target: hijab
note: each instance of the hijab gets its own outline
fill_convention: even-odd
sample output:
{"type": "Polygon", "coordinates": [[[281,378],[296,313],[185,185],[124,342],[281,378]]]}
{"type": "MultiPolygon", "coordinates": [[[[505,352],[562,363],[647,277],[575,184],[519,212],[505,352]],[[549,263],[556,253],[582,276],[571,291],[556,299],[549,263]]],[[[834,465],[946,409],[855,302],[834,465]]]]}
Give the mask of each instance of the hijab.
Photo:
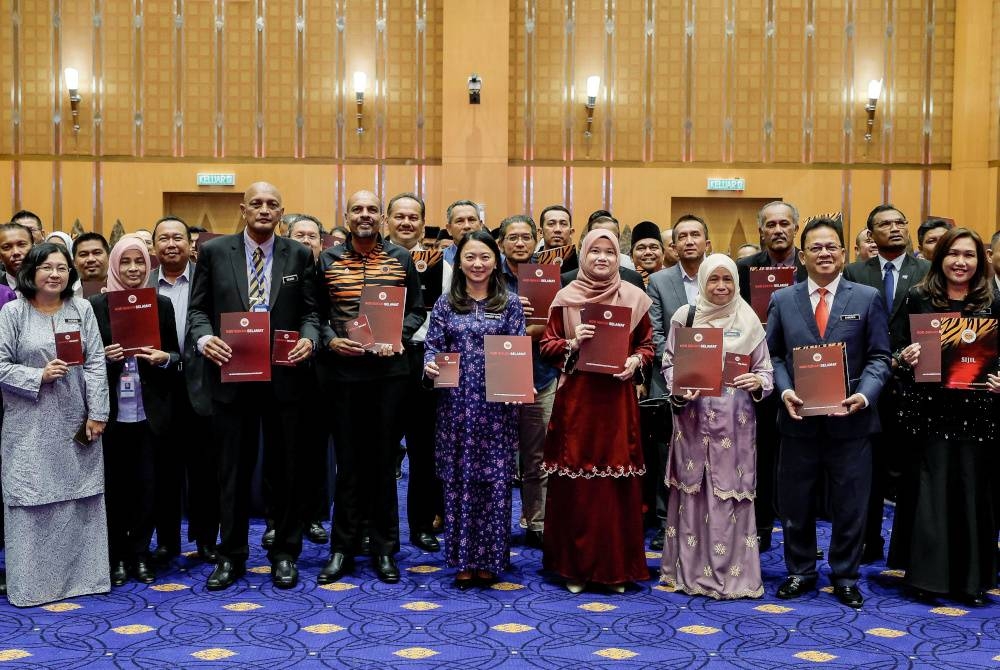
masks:
{"type": "Polygon", "coordinates": [[[150,271],[150,259],[147,246],[143,240],[130,234],[121,237],[112,249],[110,255],[107,282],[107,291],[124,290],[128,288],[119,274],[120,261],[125,252],[133,249],[139,250],[146,265],[146,273],[139,287],[143,287],[148,280],[150,271]]]}
{"type": "Polygon", "coordinates": [[[552,307],[563,307],[563,321],[566,337],[571,338],[577,325],[581,323],[581,308],[587,304],[607,304],[631,307],[630,331],[634,330],[648,310],[652,302],[645,292],[626,282],[622,282],[619,272],[619,259],[620,249],[616,236],[607,230],[595,229],[586,235],[581,246],[579,261],[579,270],[577,278],[558,292],[552,303],[552,307]],[[607,239],[612,243],[614,254],[610,260],[612,271],[607,279],[598,279],[592,274],[594,265],[589,253],[599,239],[607,239]]]}
{"type": "MultiPolygon", "coordinates": [[[[765,339],[765,331],[753,309],[744,301],[740,294],[739,277],[735,262],[725,254],[718,253],[707,256],[699,268],[697,279],[699,288],[693,327],[720,328],[724,331],[724,351],[748,355],[765,339]],[[707,299],[708,291],[707,286],[708,280],[712,273],[719,268],[727,269],[732,275],[734,287],[733,298],[724,305],[716,305],[707,299]]],[[[689,306],[685,304],[675,312],[671,320],[682,327],[686,322],[689,306]]]]}
{"type": "Polygon", "coordinates": [[[73,241],[70,235],[61,231],[54,231],[47,235],[44,241],[49,242],[51,238],[55,237],[61,240],[65,243],[65,246],[72,256],[73,250],[73,241]]]}

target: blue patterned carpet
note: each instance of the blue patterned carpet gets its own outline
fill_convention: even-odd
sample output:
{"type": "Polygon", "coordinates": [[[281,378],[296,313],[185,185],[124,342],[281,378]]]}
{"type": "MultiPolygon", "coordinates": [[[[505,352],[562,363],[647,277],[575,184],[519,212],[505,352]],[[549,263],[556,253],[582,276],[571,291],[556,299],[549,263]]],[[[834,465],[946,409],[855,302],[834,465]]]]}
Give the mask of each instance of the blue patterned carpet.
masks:
{"type": "MultiPolygon", "coordinates": [[[[540,551],[515,546],[511,571],[494,587],[460,592],[451,587],[452,574],[436,557],[406,545],[399,557],[404,579],[391,587],[377,581],[368,560],[360,560],[355,576],[321,588],[314,577],[326,559],[328,548],[307,544],[300,562],[303,582],[291,591],[275,591],[269,580],[269,568],[259,544],[262,523],[254,526],[250,573],[231,590],[209,594],[203,586],[210,567],[183,557],[152,586],[130,583],[106,596],[81,598],[26,610],[0,604],[0,668],[313,668],[536,668],[540,669],[599,668],[748,668],[997,668],[1000,664],[1000,609],[995,598],[989,607],[973,609],[948,602],[937,608],[909,601],[899,589],[899,577],[880,565],[866,567],[861,586],[867,599],[860,613],[841,606],[830,594],[828,581],[820,580],[826,590],[795,601],[778,601],[773,595],[784,574],[780,544],[762,557],[767,594],[760,600],[720,602],[665,591],[652,580],[622,595],[587,592],[574,596],[540,574],[540,551]]],[[[658,566],[659,554],[649,553],[650,570],[658,566]]],[[[823,525],[821,545],[826,546],[829,528],[823,525]]]]}

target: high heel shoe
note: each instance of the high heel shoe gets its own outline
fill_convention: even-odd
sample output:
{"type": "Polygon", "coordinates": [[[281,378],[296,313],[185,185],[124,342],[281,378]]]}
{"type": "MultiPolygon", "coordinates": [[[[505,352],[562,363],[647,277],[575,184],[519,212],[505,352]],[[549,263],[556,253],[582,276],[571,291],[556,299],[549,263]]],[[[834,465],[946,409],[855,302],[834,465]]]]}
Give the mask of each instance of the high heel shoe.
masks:
{"type": "Polygon", "coordinates": [[[578,594],[585,590],[585,583],[572,581],[566,581],[566,587],[569,592],[573,594],[578,594]]]}

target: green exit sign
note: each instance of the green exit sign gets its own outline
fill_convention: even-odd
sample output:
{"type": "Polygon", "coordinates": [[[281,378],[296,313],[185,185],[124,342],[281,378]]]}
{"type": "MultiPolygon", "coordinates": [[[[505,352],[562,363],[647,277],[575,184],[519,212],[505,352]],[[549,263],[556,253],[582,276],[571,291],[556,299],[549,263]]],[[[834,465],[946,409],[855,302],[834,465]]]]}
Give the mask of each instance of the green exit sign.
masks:
{"type": "Polygon", "coordinates": [[[707,178],[707,190],[712,191],[745,191],[745,178],[707,178]]]}
{"type": "Polygon", "coordinates": [[[197,186],[235,186],[235,173],[197,173],[197,186]]]}

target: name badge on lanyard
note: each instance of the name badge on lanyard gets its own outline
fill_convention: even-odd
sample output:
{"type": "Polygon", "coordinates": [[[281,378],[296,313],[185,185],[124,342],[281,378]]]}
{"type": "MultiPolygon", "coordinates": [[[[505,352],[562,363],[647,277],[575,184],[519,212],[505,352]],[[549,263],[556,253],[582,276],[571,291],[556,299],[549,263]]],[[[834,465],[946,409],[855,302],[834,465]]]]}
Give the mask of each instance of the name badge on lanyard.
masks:
{"type": "Polygon", "coordinates": [[[269,312],[269,304],[262,302],[260,303],[256,303],[251,306],[251,312],[269,312]]]}

